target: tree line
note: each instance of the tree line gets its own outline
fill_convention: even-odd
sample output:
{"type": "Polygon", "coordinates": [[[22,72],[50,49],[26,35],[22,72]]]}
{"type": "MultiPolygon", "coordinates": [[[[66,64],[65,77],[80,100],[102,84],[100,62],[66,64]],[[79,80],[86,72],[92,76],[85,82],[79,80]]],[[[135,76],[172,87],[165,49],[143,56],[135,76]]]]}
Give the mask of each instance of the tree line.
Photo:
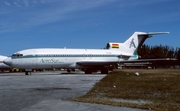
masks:
{"type": "Polygon", "coordinates": [[[142,46],[138,48],[138,54],[141,60],[142,59],[150,59],[165,58],[173,58],[177,59],[176,61],[172,60],[174,61],[157,61],[156,60],[155,65],[157,65],[157,67],[170,67],[174,65],[174,66],[176,65],[180,65],[180,48],[176,47],[178,48],[174,48],[166,45],[164,46],[161,45],[157,46],[158,45],[154,46],[151,46],[144,44],[142,46]]]}

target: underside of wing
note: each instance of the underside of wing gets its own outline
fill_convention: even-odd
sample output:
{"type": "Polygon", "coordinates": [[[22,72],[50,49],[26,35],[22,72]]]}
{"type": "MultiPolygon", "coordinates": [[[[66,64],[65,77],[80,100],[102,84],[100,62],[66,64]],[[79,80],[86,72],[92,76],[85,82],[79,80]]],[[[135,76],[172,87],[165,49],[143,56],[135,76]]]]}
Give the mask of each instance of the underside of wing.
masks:
{"type": "Polygon", "coordinates": [[[120,63],[134,63],[147,62],[162,61],[171,61],[176,60],[178,59],[170,58],[159,58],[155,59],[142,59],[128,60],[120,60],[119,62],[117,61],[80,61],[75,64],[77,64],[81,66],[99,66],[112,65],[120,63]]]}
{"type": "Polygon", "coordinates": [[[174,60],[178,60],[174,58],[158,58],[156,59],[142,59],[130,60],[126,60],[118,62],[120,63],[134,63],[143,62],[147,62],[160,61],[168,61],[172,60],[170,61],[174,60]]]}
{"type": "Polygon", "coordinates": [[[108,65],[115,64],[118,62],[116,61],[117,62],[113,61],[82,61],[75,63],[82,66],[101,66],[108,65]]]}

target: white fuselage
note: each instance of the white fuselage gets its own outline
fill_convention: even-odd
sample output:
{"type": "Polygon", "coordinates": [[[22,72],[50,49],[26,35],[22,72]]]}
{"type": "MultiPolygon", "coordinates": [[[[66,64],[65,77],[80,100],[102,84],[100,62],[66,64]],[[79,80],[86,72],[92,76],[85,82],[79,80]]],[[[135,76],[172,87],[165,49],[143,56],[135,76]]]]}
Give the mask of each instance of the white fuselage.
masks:
{"type": "MultiPolygon", "coordinates": [[[[112,62],[116,63],[120,61],[121,60],[125,60],[129,58],[121,58],[117,57],[120,55],[124,55],[124,53],[123,53],[118,50],[97,49],[63,49],[46,48],[42,49],[31,49],[20,51],[12,55],[9,65],[12,67],[19,68],[31,69],[36,68],[84,68],[91,67],[91,65],[87,65],[87,66],[77,64],[79,61],[80,63],[83,62],[87,63],[90,62],[99,63],[103,62],[103,66],[107,61],[107,63],[112,62]]],[[[8,60],[6,60],[6,63],[8,63],[8,60]]]]}

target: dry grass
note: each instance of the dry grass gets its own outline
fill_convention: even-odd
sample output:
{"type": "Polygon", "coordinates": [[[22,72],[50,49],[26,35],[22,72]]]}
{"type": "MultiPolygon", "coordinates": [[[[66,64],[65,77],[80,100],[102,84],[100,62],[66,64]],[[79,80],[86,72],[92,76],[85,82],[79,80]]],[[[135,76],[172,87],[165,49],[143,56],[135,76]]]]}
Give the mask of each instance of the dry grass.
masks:
{"type": "Polygon", "coordinates": [[[119,106],[131,107],[135,108],[148,109],[160,111],[180,111],[180,70],[152,70],[148,69],[150,70],[116,70],[109,74],[105,77],[99,82],[85,95],[81,97],[73,98],[71,100],[86,102],[102,104],[106,104],[110,105],[119,106]],[[139,72],[140,76],[135,76],[135,72],[139,72]]]}

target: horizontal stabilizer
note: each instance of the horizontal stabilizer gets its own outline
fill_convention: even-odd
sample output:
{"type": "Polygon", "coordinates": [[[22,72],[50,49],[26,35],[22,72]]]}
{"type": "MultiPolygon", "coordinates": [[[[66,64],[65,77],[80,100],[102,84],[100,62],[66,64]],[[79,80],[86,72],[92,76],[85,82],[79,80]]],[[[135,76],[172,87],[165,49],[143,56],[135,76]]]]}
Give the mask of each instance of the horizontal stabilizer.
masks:
{"type": "Polygon", "coordinates": [[[139,34],[137,35],[142,35],[143,36],[147,35],[151,37],[152,35],[165,34],[169,34],[169,32],[148,32],[150,33],[143,34],[139,34]]]}

